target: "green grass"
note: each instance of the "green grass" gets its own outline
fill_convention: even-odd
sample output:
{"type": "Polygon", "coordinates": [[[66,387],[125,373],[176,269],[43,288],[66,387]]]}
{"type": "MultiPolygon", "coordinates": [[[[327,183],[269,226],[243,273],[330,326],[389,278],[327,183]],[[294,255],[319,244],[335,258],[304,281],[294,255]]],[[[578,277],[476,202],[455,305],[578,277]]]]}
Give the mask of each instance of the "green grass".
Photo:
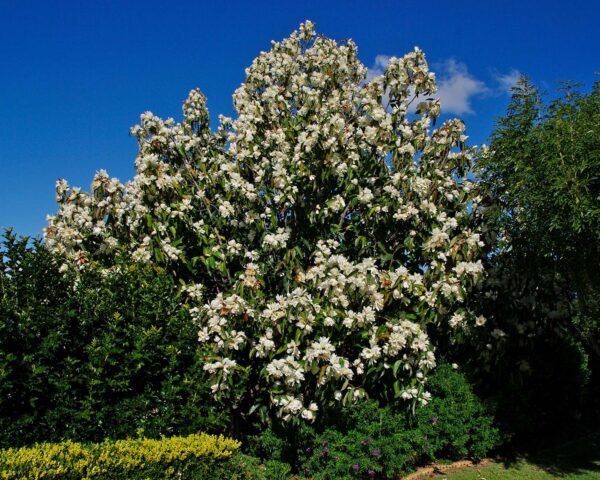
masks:
{"type": "Polygon", "coordinates": [[[552,449],[513,460],[507,459],[491,465],[456,472],[440,477],[449,480],[550,480],[554,479],[569,480],[600,480],[600,434],[595,435],[552,449]]]}

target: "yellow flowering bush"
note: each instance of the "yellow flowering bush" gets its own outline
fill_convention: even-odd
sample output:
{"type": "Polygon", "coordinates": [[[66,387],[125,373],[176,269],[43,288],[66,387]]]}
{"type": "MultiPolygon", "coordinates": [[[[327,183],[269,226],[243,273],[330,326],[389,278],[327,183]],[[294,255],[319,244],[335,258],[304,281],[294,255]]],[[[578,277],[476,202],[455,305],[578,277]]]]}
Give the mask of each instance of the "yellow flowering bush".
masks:
{"type": "Polygon", "coordinates": [[[241,444],[233,439],[201,433],[184,437],[176,437],[157,439],[108,440],[102,443],[90,444],[71,442],[37,444],[31,447],[0,450],[0,478],[4,480],[20,479],[118,479],[175,478],[179,479],[228,478],[255,478],[251,472],[245,472],[244,462],[231,461],[241,444]]]}

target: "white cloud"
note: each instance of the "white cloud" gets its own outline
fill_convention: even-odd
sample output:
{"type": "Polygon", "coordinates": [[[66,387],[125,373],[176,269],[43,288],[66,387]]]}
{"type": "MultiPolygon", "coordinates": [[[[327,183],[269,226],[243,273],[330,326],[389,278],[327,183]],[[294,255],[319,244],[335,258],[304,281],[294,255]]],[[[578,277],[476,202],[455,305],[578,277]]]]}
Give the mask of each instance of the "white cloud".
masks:
{"type": "MultiPolygon", "coordinates": [[[[440,98],[443,112],[458,114],[473,113],[471,106],[471,101],[472,97],[488,93],[489,89],[484,83],[471,75],[464,64],[460,63],[453,59],[450,59],[445,62],[440,64],[436,64],[438,72],[438,93],[434,96],[440,98]]],[[[392,57],[387,55],[377,55],[372,67],[368,69],[367,82],[383,74],[386,66],[392,57]]]]}
{"type": "MultiPolygon", "coordinates": [[[[505,74],[491,72],[496,87],[491,88],[483,81],[470,74],[466,65],[451,58],[443,62],[434,64],[432,70],[436,72],[438,91],[434,96],[440,100],[443,113],[460,115],[467,114],[473,114],[472,102],[474,98],[488,96],[497,96],[511,93],[511,89],[517,81],[521,74],[518,70],[514,69],[505,74]]],[[[387,65],[392,57],[381,54],[376,56],[372,67],[368,69],[367,82],[383,74],[387,65]]]]}
{"type": "Polygon", "coordinates": [[[501,94],[512,94],[511,88],[515,85],[522,74],[518,70],[514,69],[507,74],[493,73],[494,78],[498,85],[498,89],[501,94]]]}
{"type": "Polygon", "coordinates": [[[368,70],[366,81],[369,82],[374,78],[383,75],[385,68],[389,62],[392,57],[387,55],[380,54],[375,57],[374,65],[370,68],[368,70]]]}
{"type": "Polygon", "coordinates": [[[441,64],[437,64],[435,69],[442,73],[437,75],[438,79],[438,91],[436,95],[441,101],[442,112],[449,113],[453,113],[458,115],[474,113],[471,104],[473,97],[489,94],[490,90],[484,82],[476,78],[468,72],[466,65],[453,59],[450,59],[441,64]]]}

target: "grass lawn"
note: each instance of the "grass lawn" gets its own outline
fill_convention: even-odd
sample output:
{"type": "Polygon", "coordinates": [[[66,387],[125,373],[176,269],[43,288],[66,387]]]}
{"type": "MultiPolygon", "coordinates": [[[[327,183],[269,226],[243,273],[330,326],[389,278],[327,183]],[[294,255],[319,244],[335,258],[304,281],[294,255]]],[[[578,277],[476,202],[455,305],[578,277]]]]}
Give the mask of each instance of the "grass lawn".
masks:
{"type": "Polygon", "coordinates": [[[451,480],[547,480],[555,479],[568,480],[600,480],[600,433],[585,439],[570,443],[563,446],[513,460],[507,460],[478,468],[472,468],[443,475],[436,478],[451,480]]]}

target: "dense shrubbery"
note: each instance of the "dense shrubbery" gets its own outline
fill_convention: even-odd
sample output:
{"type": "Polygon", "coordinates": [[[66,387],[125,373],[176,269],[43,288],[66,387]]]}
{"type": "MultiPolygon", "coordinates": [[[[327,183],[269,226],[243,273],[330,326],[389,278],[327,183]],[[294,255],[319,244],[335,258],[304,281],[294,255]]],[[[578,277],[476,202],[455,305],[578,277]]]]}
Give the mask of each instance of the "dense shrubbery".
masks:
{"type": "Polygon", "coordinates": [[[501,438],[489,410],[473,392],[464,375],[447,365],[441,365],[431,377],[429,385],[433,396],[432,400],[427,406],[417,409],[414,416],[411,412],[389,406],[381,406],[371,400],[323,413],[324,418],[312,425],[303,425],[293,429],[275,426],[248,440],[249,451],[258,457],[278,459],[298,466],[298,471],[308,477],[318,479],[368,478],[370,469],[377,478],[394,478],[398,475],[427,462],[440,459],[481,458],[500,443],[501,438]]]}
{"type": "Polygon", "coordinates": [[[68,480],[106,480],[179,479],[195,479],[270,480],[263,469],[250,459],[237,453],[241,443],[227,438],[201,434],[185,437],[174,437],[157,440],[139,439],[111,441],[95,444],[66,442],[55,444],[46,443],[18,449],[0,450],[0,477],[5,480],[40,478],[68,480]]]}
{"type": "Polygon", "coordinates": [[[26,240],[8,235],[0,259],[0,445],[6,447],[39,441],[78,440],[101,440],[106,437],[122,438],[142,429],[147,436],[191,433],[201,430],[221,428],[229,422],[228,416],[212,408],[209,388],[202,378],[203,360],[197,346],[197,330],[181,307],[178,290],[171,276],[143,265],[122,265],[110,272],[89,270],[75,275],[61,273],[56,259],[38,241],[28,246],[26,240]]]}

